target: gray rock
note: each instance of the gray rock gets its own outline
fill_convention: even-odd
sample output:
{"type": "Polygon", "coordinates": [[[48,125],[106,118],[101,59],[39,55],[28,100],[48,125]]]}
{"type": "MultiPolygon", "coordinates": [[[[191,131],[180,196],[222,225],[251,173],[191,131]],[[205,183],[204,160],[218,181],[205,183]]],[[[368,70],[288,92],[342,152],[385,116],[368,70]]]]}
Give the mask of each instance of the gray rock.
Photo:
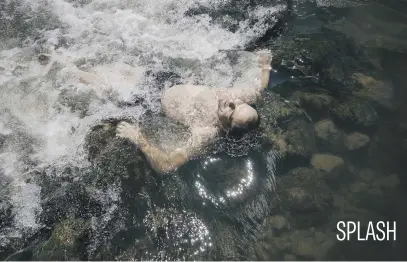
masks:
{"type": "Polygon", "coordinates": [[[370,140],[369,136],[361,133],[355,132],[346,136],[345,140],[345,144],[348,150],[352,151],[355,150],[360,149],[368,145],[370,141],[370,140]]]}

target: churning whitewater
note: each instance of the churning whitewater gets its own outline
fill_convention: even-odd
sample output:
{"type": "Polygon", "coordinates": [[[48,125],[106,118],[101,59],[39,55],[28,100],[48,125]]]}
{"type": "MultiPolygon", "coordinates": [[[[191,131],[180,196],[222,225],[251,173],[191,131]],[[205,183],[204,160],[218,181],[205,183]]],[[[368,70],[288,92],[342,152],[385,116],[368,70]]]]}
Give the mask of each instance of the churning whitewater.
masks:
{"type": "MultiPolygon", "coordinates": [[[[154,77],[156,72],[168,72],[168,79],[163,80],[166,88],[173,74],[178,76],[181,82],[218,86],[229,86],[237,81],[250,82],[257,71],[255,56],[245,52],[239,52],[242,63],[233,64],[226,58],[227,50],[243,50],[247,44],[259,37],[274,23],[274,15],[285,8],[284,4],[277,3],[257,4],[243,11],[238,20],[231,15],[216,15],[225,5],[230,5],[232,1],[209,0],[143,0],[137,1],[105,0],[6,0],[0,6],[0,23],[5,25],[0,31],[0,178],[1,212],[11,214],[12,220],[1,227],[0,238],[0,250],[13,245],[18,246],[18,240],[32,236],[43,227],[38,218],[43,211],[41,205],[43,188],[39,181],[39,174],[59,177],[67,181],[82,180],[73,172],[64,172],[68,169],[84,167],[89,165],[84,147],[85,137],[92,127],[107,118],[129,117],[136,120],[146,111],[158,112],[162,89],[158,88],[154,77]],[[71,72],[76,68],[96,73],[100,77],[98,86],[84,82],[71,72]],[[138,98],[143,100],[143,106],[120,106],[124,103],[131,102],[138,98]],[[42,64],[38,58],[40,54],[51,55],[51,61],[42,64]],[[198,10],[209,10],[206,14],[198,10]]],[[[100,220],[93,220],[93,227],[102,227],[109,222],[109,214],[116,208],[119,201],[120,186],[112,184],[110,189],[102,192],[91,188],[93,198],[103,206],[104,218],[100,220]]]]}

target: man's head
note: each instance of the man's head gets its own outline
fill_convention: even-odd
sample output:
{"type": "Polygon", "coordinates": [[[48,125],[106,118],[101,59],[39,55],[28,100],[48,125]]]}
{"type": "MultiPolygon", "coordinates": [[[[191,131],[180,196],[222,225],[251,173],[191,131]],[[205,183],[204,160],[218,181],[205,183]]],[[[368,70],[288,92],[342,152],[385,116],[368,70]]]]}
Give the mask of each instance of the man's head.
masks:
{"type": "Polygon", "coordinates": [[[252,107],[239,99],[233,100],[219,100],[218,105],[218,116],[220,121],[222,125],[225,130],[237,135],[241,135],[247,132],[256,128],[259,121],[259,117],[256,110],[252,107]]]}

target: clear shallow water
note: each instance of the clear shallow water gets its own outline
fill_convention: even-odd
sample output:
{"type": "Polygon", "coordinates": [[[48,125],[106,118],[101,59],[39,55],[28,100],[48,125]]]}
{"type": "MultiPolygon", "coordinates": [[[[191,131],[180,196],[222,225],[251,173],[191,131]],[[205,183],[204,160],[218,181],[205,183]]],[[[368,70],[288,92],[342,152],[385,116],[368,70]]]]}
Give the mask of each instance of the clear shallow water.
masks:
{"type": "MultiPolygon", "coordinates": [[[[1,8],[2,35],[0,59],[1,109],[1,198],[2,218],[0,242],[2,259],[18,251],[11,259],[318,259],[404,259],[402,233],[398,234],[400,241],[373,245],[369,243],[338,243],[334,237],[337,220],[398,220],[402,232],[405,215],[403,207],[405,181],[403,177],[404,141],[403,99],[406,44],[405,16],[400,10],[405,6],[401,1],[393,3],[309,1],[251,3],[208,1],[136,1],[6,1],[1,8]],[[96,160],[88,159],[86,136],[102,119],[127,118],[137,120],[146,114],[153,115],[153,132],[166,124],[156,115],[160,110],[158,98],[172,80],[217,86],[227,86],[235,81],[248,82],[256,71],[255,56],[238,50],[255,50],[271,48],[276,54],[270,90],[293,102],[299,102],[313,122],[303,115],[303,119],[316,130],[311,154],[285,154],[282,147],[276,147],[254,137],[242,142],[219,141],[213,155],[191,162],[174,174],[161,178],[154,174],[130,145],[116,142],[106,147],[96,138],[96,160]],[[318,208],[309,216],[293,205],[310,206],[307,202],[286,202],[298,176],[289,171],[298,167],[312,167],[312,153],[332,154],[341,158],[347,167],[340,170],[333,183],[314,188],[307,183],[296,185],[330,208],[318,208]],[[95,67],[101,72],[124,69],[123,63],[138,69],[137,81],[129,82],[115,77],[105,78],[105,92],[96,91],[69,74],[69,68],[75,65],[85,70],[95,67]],[[342,106],[353,96],[362,97],[370,106],[349,110],[357,115],[350,120],[340,114],[312,106],[297,92],[330,95],[342,106]],[[390,88],[379,88],[373,92],[353,94],[357,88],[351,80],[355,72],[390,83],[390,88]],[[360,132],[369,136],[369,146],[358,152],[341,148],[346,134],[360,132]],[[54,49],[65,63],[48,68],[37,61],[39,52],[49,52],[54,49]],[[341,135],[326,145],[324,120],[333,120],[341,135]],[[135,106],[123,106],[120,101],[143,101],[135,106]],[[293,7],[291,15],[284,11],[287,6],[293,7]]],[[[289,117],[277,125],[288,132],[299,127],[289,117]]],[[[158,135],[157,139],[167,138],[178,128],[169,123],[168,133],[158,135]]],[[[291,152],[302,151],[293,138],[288,147],[291,152]]],[[[324,179],[314,174],[312,185],[324,179]]],[[[297,137],[292,131],[288,137],[297,137]]]]}

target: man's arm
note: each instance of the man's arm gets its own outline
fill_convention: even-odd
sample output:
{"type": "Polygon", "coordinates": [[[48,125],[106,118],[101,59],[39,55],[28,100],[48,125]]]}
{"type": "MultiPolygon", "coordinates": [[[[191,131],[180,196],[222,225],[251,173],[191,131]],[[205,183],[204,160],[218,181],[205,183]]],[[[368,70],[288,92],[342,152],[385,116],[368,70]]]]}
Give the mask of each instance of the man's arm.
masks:
{"type": "Polygon", "coordinates": [[[263,90],[267,88],[270,78],[270,74],[271,66],[270,66],[272,59],[272,55],[268,53],[264,53],[259,55],[258,63],[260,68],[260,75],[259,79],[256,79],[256,83],[254,86],[240,87],[236,87],[228,88],[227,90],[233,97],[241,99],[244,103],[252,104],[256,102],[259,98],[263,90]]]}
{"type": "Polygon", "coordinates": [[[122,121],[117,128],[117,136],[126,138],[138,145],[140,149],[145,155],[153,169],[154,169],[159,173],[167,173],[176,169],[184,164],[191,159],[200,155],[209,144],[213,142],[216,135],[216,129],[212,128],[202,128],[191,130],[192,134],[187,144],[184,148],[179,148],[169,153],[163,151],[149,143],[145,137],[140,131],[138,127],[122,121]]]}

